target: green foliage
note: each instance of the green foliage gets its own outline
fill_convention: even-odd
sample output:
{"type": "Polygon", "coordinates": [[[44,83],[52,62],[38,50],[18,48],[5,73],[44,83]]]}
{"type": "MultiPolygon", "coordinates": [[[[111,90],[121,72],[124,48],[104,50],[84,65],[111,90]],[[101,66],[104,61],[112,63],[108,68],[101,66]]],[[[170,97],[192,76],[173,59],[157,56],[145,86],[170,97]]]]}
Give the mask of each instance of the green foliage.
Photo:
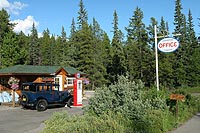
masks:
{"type": "MultiPolygon", "coordinates": [[[[98,88],[95,93],[94,97],[90,99],[90,104],[84,109],[88,112],[93,112],[99,116],[100,116],[106,112],[112,111],[113,112],[119,112],[123,115],[125,119],[127,119],[131,120],[134,128],[133,127],[134,132],[149,132],[154,129],[154,126],[156,126],[157,122],[152,123],[152,120],[148,117],[150,112],[154,110],[156,110],[160,111],[160,113],[164,112],[169,109],[168,108],[166,104],[164,92],[148,91],[144,90],[144,85],[141,81],[137,83],[129,80],[127,76],[118,76],[118,80],[119,81],[114,84],[107,87],[98,88]]],[[[156,127],[161,130],[164,130],[162,124],[156,127]]],[[[162,123],[162,122],[165,118],[161,119],[157,120],[162,123]]],[[[153,113],[151,117],[156,117],[156,114],[153,113]]]]}
{"type": "Polygon", "coordinates": [[[128,80],[128,77],[122,76],[118,76],[118,82],[108,87],[105,86],[100,88],[97,88],[95,93],[95,97],[91,98],[90,101],[90,105],[88,108],[88,110],[92,110],[90,111],[97,113],[95,114],[100,114],[104,111],[112,110],[118,112],[118,111],[122,112],[128,108],[123,106],[129,106],[128,103],[134,100],[139,99],[141,98],[140,86],[135,83],[128,80]]]}
{"type": "Polygon", "coordinates": [[[131,132],[131,128],[125,126],[129,125],[130,121],[123,118],[123,116],[119,113],[114,113],[110,112],[106,113],[103,114],[99,117],[96,116],[91,114],[87,114],[87,113],[82,116],[78,115],[71,116],[65,112],[58,112],[54,114],[53,115],[49,120],[45,121],[46,126],[42,133],[56,133],[54,132],[61,133],[71,133],[69,132],[78,133],[85,133],[85,132],[89,133],[93,133],[107,132],[119,133],[124,132],[131,132]]]}
{"type": "Polygon", "coordinates": [[[169,131],[176,127],[192,116],[194,112],[199,111],[200,100],[189,95],[185,92],[181,90],[175,91],[174,93],[187,95],[185,102],[178,101],[178,114],[174,114],[167,105],[166,98],[167,100],[169,96],[169,92],[165,91],[147,90],[143,89],[144,85],[141,81],[135,82],[129,80],[127,76],[118,76],[118,82],[107,87],[98,88],[95,93],[95,96],[91,98],[89,104],[83,109],[85,110],[84,115],[69,115],[65,112],[58,112],[53,115],[49,120],[45,121],[46,126],[42,133],[52,133],[56,132],[60,133],[71,132],[86,132],[90,133],[97,132],[113,132],[119,133],[123,132],[148,133],[160,133],[169,131]]]}
{"type": "MultiPolygon", "coordinates": [[[[37,30],[34,23],[30,35],[25,35],[22,31],[19,34],[13,33],[15,37],[11,38],[6,35],[14,31],[12,31],[15,24],[12,24],[9,19],[9,15],[4,9],[0,10],[0,46],[3,52],[0,53],[0,62],[1,68],[6,66],[18,64],[49,65],[57,65],[74,67],[81,71],[85,72],[90,80],[90,83],[87,89],[93,89],[107,85],[113,84],[117,79],[117,75],[124,75],[128,72],[132,81],[136,79],[141,79],[144,83],[146,87],[151,87],[155,85],[155,57],[154,26],[157,25],[158,29],[158,36],[163,35],[167,35],[169,27],[163,16],[161,19],[160,24],[153,16],[150,21],[151,23],[147,28],[143,21],[144,15],[143,11],[138,7],[134,10],[133,15],[130,17],[128,26],[126,27],[127,35],[124,35],[118,26],[120,21],[116,11],[114,11],[113,18],[113,38],[109,38],[106,32],[101,27],[95,18],[90,25],[88,22],[88,16],[87,11],[82,0],[80,0],[78,15],[77,19],[72,19],[70,34],[68,37],[62,26],[61,36],[50,35],[50,31],[48,29],[43,32],[43,37],[39,38],[37,30]],[[11,53],[12,49],[9,51],[7,47],[10,47],[10,43],[20,48],[19,53],[11,53]]],[[[159,59],[159,77],[160,85],[166,88],[191,87],[199,86],[200,80],[200,49],[194,29],[192,13],[189,9],[187,16],[182,13],[182,9],[181,0],[175,0],[174,27],[174,33],[181,33],[181,36],[174,37],[180,42],[180,46],[174,53],[158,53],[159,59]]]]}
{"type": "Polygon", "coordinates": [[[40,65],[40,56],[41,58],[39,44],[38,33],[34,23],[33,23],[30,37],[29,44],[29,64],[34,65],[40,65]]]}
{"type": "Polygon", "coordinates": [[[15,65],[19,63],[20,63],[20,59],[22,58],[24,53],[24,49],[19,47],[18,41],[16,35],[12,32],[10,32],[6,34],[3,40],[3,44],[0,47],[1,49],[0,50],[1,56],[0,61],[2,65],[2,66],[6,67],[15,65]]]}

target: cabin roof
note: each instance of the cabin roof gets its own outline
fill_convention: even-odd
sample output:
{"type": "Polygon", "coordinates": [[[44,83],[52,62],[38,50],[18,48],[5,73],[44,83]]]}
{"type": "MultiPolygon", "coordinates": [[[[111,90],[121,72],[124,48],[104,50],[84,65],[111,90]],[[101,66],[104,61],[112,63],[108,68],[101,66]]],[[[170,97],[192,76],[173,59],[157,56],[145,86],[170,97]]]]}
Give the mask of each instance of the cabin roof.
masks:
{"type": "Polygon", "coordinates": [[[33,75],[37,74],[42,75],[53,75],[59,70],[63,69],[69,74],[74,74],[78,72],[81,74],[86,74],[82,72],[81,72],[76,69],[72,67],[69,67],[65,66],[67,67],[55,66],[44,66],[28,65],[14,65],[16,66],[11,66],[6,68],[0,69],[0,75],[15,75],[13,74],[17,75],[21,74],[21,75],[25,74],[23,75],[33,75]]]}

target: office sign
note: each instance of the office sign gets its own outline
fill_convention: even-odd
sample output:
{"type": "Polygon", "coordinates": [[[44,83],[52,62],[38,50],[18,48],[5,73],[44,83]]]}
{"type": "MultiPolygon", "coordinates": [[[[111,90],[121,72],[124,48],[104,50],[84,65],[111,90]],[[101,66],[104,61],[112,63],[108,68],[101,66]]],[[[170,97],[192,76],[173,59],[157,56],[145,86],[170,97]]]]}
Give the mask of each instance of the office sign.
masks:
{"type": "Polygon", "coordinates": [[[176,39],[172,38],[165,38],[161,40],[158,44],[158,49],[162,52],[173,52],[174,51],[179,47],[179,43],[176,39]]]}

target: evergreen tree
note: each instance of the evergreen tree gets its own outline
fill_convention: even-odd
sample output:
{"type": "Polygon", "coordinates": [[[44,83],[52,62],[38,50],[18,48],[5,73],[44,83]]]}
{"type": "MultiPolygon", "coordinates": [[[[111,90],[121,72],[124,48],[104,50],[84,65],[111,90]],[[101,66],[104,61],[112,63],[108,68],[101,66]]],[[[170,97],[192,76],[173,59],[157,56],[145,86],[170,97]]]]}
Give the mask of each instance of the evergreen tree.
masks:
{"type": "MultiPolygon", "coordinates": [[[[159,64],[159,79],[160,85],[163,85],[165,87],[172,87],[174,82],[173,77],[173,69],[172,65],[174,57],[172,56],[175,56],[171,53],[167,53],[159,52],[158,50],[159,64]]],[[[168,30],[167,26],[168,27],[166,22],[165,21],[163,17],[161,17],[160,26],[158,28],[158,36],[160,36],[162,37],[157,39],[163,39],[164,37],[168,37],[168,30]]]]}
{"type": "Polygon", "coordinates": [[[199,63],[196,59],[198,54],[196,52],[199,50],[198,47],[197,37],[196,39],[194,28],[192,14],[190,10],[189,11],[188,15],[187,28],[187,43],[185,51],[186,50],[187,57],[185,63],[185,64],[187,67],[187,69],[185,69],[187,76],[188,85],[190,86],[194,86],[198,84],[199,80],[197,79],[199,72],[198,74],[199,69],[197,64],[199,63]],[[195,64],[194,66],[194,62],[196,62],[195,64]]]}
{"type": "Polygon", "coordinates": [[[76,67],[77,51],[76,44],[76,40],[75,42],[76,38],[76,27],[75,22],[73,17],[71,25],[70,29],[71,27],[70,31],[69,40],[67,44],[68,44],[67,55],[67,61],[66,61],[69,66],[76,67]]]}
{"type": "Polygon", "coordinates": [[[149,39],[148,41],[150,46],[153,51],[155,51],[155,40],[154,36],[155,38],[154,27],[156,25],[158,25],[158,23],[154,17],[151,17],[150,20],[151,24],[150,22],[150,25],[146,28],[148,33],[149,39]]]}
{"type": "Polygon", "coordinates": [[[67,54],[69,48],[67,44],[67,37],[66,33],[64,29],[64,27],[62,27],[61,36],[62,43],[61,41],[62,48],[60,49],[61,55],[60,65],[63,66],[68,66],[67,61],[71,59],[66,58],[68,57],[67,54]]]}
{"type": "Polygon", "coordinates": [[[51,35],[50,40],[51,40],[50,47],[50,54],[51,52],[50,57],[50,65],[54,66],[52,65],[59,65],[57,64],[56,64],[55,59],[57,58],[56,51],[56,39],[55,35],[51,35]]]}
{"type": "Polygon", "coordinates": [[[63,54],[64,50],[63,52],[64,47],[63,49],[64,46],[63,41],[61,36],[58,36],[56,39],[55,43],[54,46],[55,44],[54,49],[54,55],[55,53],[53,60],[54,58],[54,63],[53,61],[54,65],[61,65],[61,62],[63,58],[63,54]]]}
{"type": "MultiPolygon", "coordinates": [[[[9,18],[10,17],[6,10],[5,9],[1,9],[3,10],[0,10],[0,48],[2,44],[3,46],[3,40],[6,34],[12,31],[14,25],[10,23],[9,18]]],[[[2,57],[0,52],[0,60],[2,60],[2,57]]],[[[3,65],[0,61],[0,68],[1,66],[2,65],[3,65]]]]}
{"type": "Polygon", "coordinates": [[[38,33],[34,23],[33,24],[31,32],[30,38],[29,42],[30,40],[29,46],[30,44],[29,49],[29,64],[32,65],[40,65],[41,61],[41,56],[39,44],[38,33]]]}
{"type": "Polygon", "coordinates": [[[72,20],[70,33],[70,37],[74,35],[76,31],[76,28],[74,18],[72,20]]]}
{"type": "Polygon", "coordinates": [[[106,69],[106,73],[105,78],[107,81],[109,85],[110,83],[109,76],[108,72],[109,72],[110,65],[112,61],[111,52],[111,47],[110,40],[106,32],[105,31],[103,35],[102,46],[102,55],[101,55],[103,60],[103,64],[106,69]]]}
{"type": "Polygon", "coordinates": [[[111,43],[112,47],[111,49],[112,51],[111,55],[112,57],[111,67],[108,72],[109,74],[111,83],[115,83],[113,82],[117,81],[117,76],[119,75],[123,75],[125,74],[127,70],[126,66],[126,62],[125,55],[122,43],[123,39],[123,35],[121,31],[120,29],[119,31],[118,24],[118,16],[116,11],[115,9],[113,16],[114,17],[113,22],[113,38],[111,43]]]}
{"type": "Polygon", "coordinates": [[[51,61],[50,61],[52,57],[51,57],[53,53],[50,51],[52,50],[51,45],[52,45],[51,42],[50,33],[49,29],[47,29],[43,31],[43,37],[40,38],[40,42],[41,46],[40,44],[41,54],[41,61],[42,65],[51,65],[51,61]]]}
{"type": "Polygon", "coordinates": [[[176,34],[181,34],[181,36],[176,36],[176,38],[179,42],[180,43],[180,47],[174,52],[175,56],[174,63],[173,61],[174,76],[175,86],[183,86],[187,85],[186,76],[186,69],[185,65],[186,61],[185,59],[187,58],[186,51],[187,44],[186,39],[187,38],[186,31],[186,19],[184,15],[181,11],[182,9],[181,1],[180,0],[176,0],[175,3],[175,8],[174,23],[175,27],[174,32],[176,34]]]}
{"type": "Polygon", "coordinates": [[[148,36],[145,28],[145,24],[142,21],[143,17],[143,13],[140,8],[137,7],[135,11],[134,10],[134,14],[131,19],[130,17],[129,25],[130,26],[126,27],[127,35],[127,41],[126,50],[128,65],[129,72],[132,79],[140,79],[147,84],[150,85],[152,81],[148,78],[148,75],[152,76],[151,61],[152,63],[153,56],[152,58],[152,53],[148,44],[148,36]]]}
{"type": "Polygon", "coordinates": [[[18,45],[19,46],[21,50],[20,49],[21,53],[20,55],[21,55],[20,59],[19,64],[28,64],[28,58],[29,52],[28,54],[29,45],[28,38],[22,31],[17,35],[18,45]]]}
{"type": "Polygon", "coordinates": [[[103,57],[105,57],[107,53],[106,54],[106,49],[104,49],[104,45],[105,45],[107,44],[103,44],[103,40],[104,34],[103,35],[104,31],[101,28],[99,24],[95,19],[96,18],[93,18],[93,22],[91,28],[92,26],[93,43],[93,50],[94,54],[93,52],[94,63],[96,68],[95,68],[97,71],[94,76],[96,80],[94,85],[96,86],[94,87],[100,87],[101,85],[106,83],[106,82],[105,78],[107,74],[106,73],[106,66],[104,66],[104,61],[108,60],[105,58],[103,57]]]}
{"type": "Polygon", "coordinates": [[[0,51],[1,53],[1,57],[2,57],[0,61],[1,61],[2,65],[2,67],[6,67],[16,65],[20,63],[21,57],[24,57],[20,54],[22,54],[23,49],[20,49],[16,35],[16,34],[11,31],[7,33],[6,33],[3,39],[3,40],[0,51]]]}
{"type": "Polygon", "coordinates": [[[11,24],[9,20],[9,16],[10,17],[6,10],[5,9],[1,9],[3,10],[0,10],[0,46],[2,44],[4,36],[5,36],[5,34],[11,31],[12,31],[14,24],[11,24]]]}
{"type": "Polygon", "coordinates": [[[85,25],[82,30],[78,31],[76,34],[76,44],[78,50],[76,54],[77,54],[77,66],[78,70],[85,72],[88,76],[91,82],[90,83],[90,88],[93,89],[96,83],[95,83],[97,79],[96,80],[95,74],[96,74],[98,70],[96,66],[95,65],[94,55],[93,48],[93,37],[91,28],[89,26],[85,25]]]}
{"type": "Polygon", "coordinates": [[[85,24],[89,24],[87,23],[88,19],[87,12],[84,6],[83,0],[80,0],[79,6],[78,19],[77,17],[78,23],[78,28],[79,30],[82,29],[85,24]]]}

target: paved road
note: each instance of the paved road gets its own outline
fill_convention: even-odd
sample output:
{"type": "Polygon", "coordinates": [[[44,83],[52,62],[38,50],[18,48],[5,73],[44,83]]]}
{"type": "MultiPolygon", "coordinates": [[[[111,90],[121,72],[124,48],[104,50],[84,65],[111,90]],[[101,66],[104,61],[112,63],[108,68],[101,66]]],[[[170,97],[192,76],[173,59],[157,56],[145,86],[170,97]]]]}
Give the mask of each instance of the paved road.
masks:
{"type": "MultiPolygon", "coordinates": [[[[192,117],[192,118],[176,129],[171,132],[172,133],[200,133],[200,113],[197,113],[196,115],[192,117]]],[[[195,96],[199,97],[200,95],[200,93],[190,93],[194,96],[195,96]]]]}
{"type": "Polygon", "coordinates": [[[188,121],[179,127],[175,130],[170,133],[200,133],[200,113],[198,113],[198,114],[194,116],[188,121]]]}
{"type": "Polygon", "coordinates": [[[4,109],[0,109],[0,133],[32,133],[36,132],[41,131],[42,128],[44,128],[44,126],[43,122],[49,118],[54,112],[62,111],[66,111],[70,114],[82,114],[83,112],[82,108],[80,107],[76,107],[68,108],[70,107],[55,108],[47,109],[46,111],[42,112],[38,112],[35,110],[24,110],[20,108],[22,107],[14,107],[16,108],[11,107],[7,108],[9,107],[3,108],[5,107],[0,107],[4,109]]]}
{"type": "MultiPolygon", "coordinates": [[[[51,117],[52,114],[56,112],[62,111],[66,111],[70,114],[82,114],[83,112],[82,108],[80,107],[76,107],[68,108],[70,107],[55,108],[47,109],[46,111],[42,112],[38,112],[35,110],[24,110],[20,108],[22,107],[17,107],[13,108],[13,107],[0,106],[0,133],[37,133],[41,131],[44,127],[45,126],[44,121],[51,117]]],[[[95,93],[88,91],[90,92],[86,92],[86,99],[83,99],[83,105],[87,105],[88,103],[88,99],[95,93]]]]}

